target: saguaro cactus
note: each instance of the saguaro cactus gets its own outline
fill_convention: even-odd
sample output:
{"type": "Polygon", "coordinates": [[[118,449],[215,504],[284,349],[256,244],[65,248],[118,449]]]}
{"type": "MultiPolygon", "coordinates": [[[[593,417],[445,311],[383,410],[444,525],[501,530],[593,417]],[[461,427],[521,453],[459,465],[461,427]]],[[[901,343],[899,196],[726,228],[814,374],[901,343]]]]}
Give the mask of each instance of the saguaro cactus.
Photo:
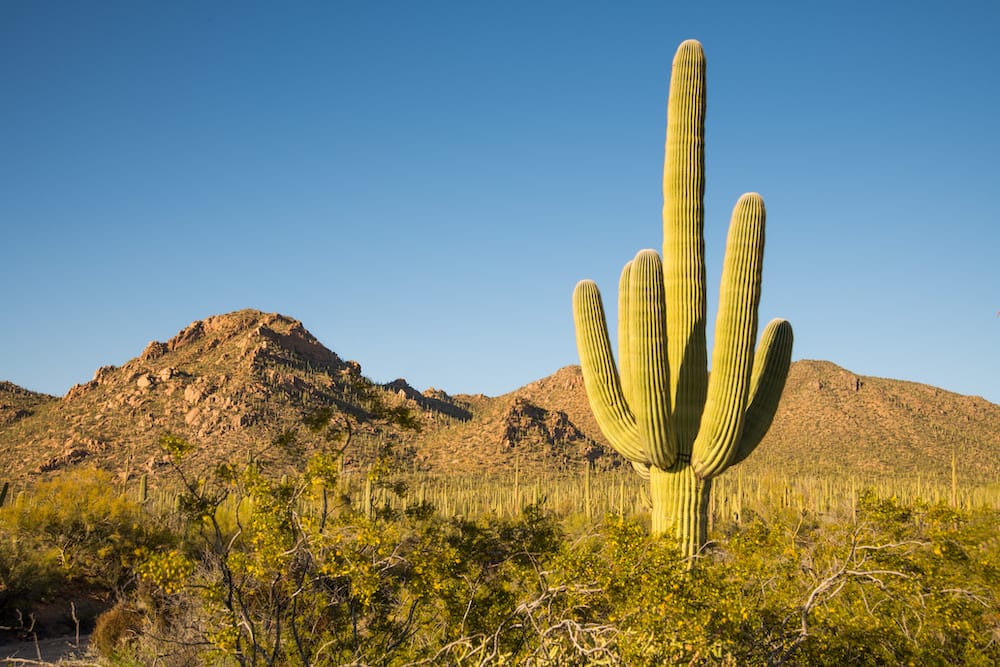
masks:
{"type": "Polygon", "coordinates": [[[650,484],[653,533],[674,532],[683,554],[695,554],[706,542],[710,480],[748,456],[762,439],[773,419],[789,368],[793,338],[790,323],[779,319],[768,323],[756,352],[765,216],[763,200],[755,192],[742,195],[734,209],[725,253],[710,375],[707,369],[705,271],[703,224],[705,86],[705,58],[700,42],[689,40],[680,45],[674,59],[669,93],[663,190],[664,262],[655,250],[642,250],[624,267],[619,284],[618,365],[614,361],[600,293],[595,283],[584,279],[574,289],[573,304],[578,348],[589,402],[599,425],[610,442],[650,484]]]}

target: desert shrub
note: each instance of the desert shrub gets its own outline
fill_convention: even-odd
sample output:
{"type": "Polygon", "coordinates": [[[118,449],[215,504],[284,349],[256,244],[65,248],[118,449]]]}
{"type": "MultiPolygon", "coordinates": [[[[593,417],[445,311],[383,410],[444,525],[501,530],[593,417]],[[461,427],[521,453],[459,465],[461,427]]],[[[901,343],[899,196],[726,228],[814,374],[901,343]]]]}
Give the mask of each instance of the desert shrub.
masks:
{"type": "Polygon", "coordinates": [[[606,637],[605,650],[614,656],[615,664],[643,665],[731,663],[732,646],[740,641],[742,623],[749,622],[737,591],[733,591],[729,581],[712,576],[715,569],[708,562],[693,568],[669,540],[650,538],[639,522],[610,518],[600,533],[589,536],[564,550],[557,568],[559,579],[552,582],[555,589],[563,591],[555,617],[546,621],[551,626],[563,617],[590,631],[590,635],[606,637]]]}
{"type": "Polygon", "coordinates": [[[135,639],[141,631],[142,621],[140,614],[124,601],[120,601],[97,618],[90,641],[90,645],[97,654],[106,658],[112,658],[127,647],[127,644],[135,639]]]}
{"type": "Polygon", "coordinates": [[[24,534],[12,525],[11,508],[0,509],[0,626],[11,627],[19,624],[18,612],[24,609],[23,617],[34,602],[42,599],[65,584],[66,579],[64,570],[60,566],[59,550],[53,546],[46,546],[34,536],[24,534]]]}
{"type": "Polygon", "coordinates": [[[27,617],[37,603],[68,594],[113,596],[121,593],[132,585],[137,554],[147,551],[158,551],[174,539],[169,532],[161,528],[134,503],[119,495],[109,474],[92,468],[67,473],[36,485],[27,492],[21,502],[0,508],[0,625],[10,627],[16,619],[27,617]]]}
{"type": "Polygon", "coordinates": [[[759,609],[770,609],[769,630],[757,640],[774,648],[759,657],[766,664],[835,665],[985,665],[1000,662],[1000,627],[997,616],[1000,589],[993,564],[997,559],[996,529],[998,514],[995,510],[956,511],[941,504],[907,503],[866,492],[860,496],[856,521],[803,521],[771,527],[771,531],[785,546],[785,555],[742,544],[735,538],[725,545],[737,565],[715,575],[721,577],[737,575],[763,591],[759,609]]]}
{"type": "Polygon", "coordinates": [[[57,550],[59,563],[67,579],[102,586],[110,590],[119,589],[128,582],[137,549],[157,550],[172,540],[170,533],[159,527],[144,514],[141,507],[115,491],[116,487],[108,473],[92,469],[78,469],[37,485],[31,491],[26,501],[10,509],[10,513],[5,515],[8,529],[35,541],[44,548],[57,550]]]}
{"type": "MultiPolygon", "coordinates": [[[[147,553],[135,568],[145,585],[154,588],[155,615],[173,625],[160,633],[174,638],[185,628],[200,629],[180,650],[198,646],[204,663],[232,661],[238,664],[390,664],[435,659],[442,646],[456,643],[470,650],[482,650],[488,642],[496,655],[516,655],[525,643],[524,632],[509,632],[519,603],[539,585],[538,567],[562,544],[554,518],[534,505],[519,518],[491,521],[444,519],[425,503],[394,511],[388,503],[356,505],[336,496],[338,465],[325,454],[311,458],[301,476],[272,478],[259,462],[220,467],[212,481],[190,479],[183,466],[184,447],[174,442],[176,471],[183,489],[179,503],[188,516],[187,540],[178,549],[147,553]]],[[[367,484],[400,495],[406,488],[394,482],[384,466],[374,466],[367,484]]],[[[170,654],[171,648],[151,643],[149,656],[170,654]]]]}
{"type": "Polygon", "coordinates": [[[997,511],[985,510],[957,512],[941,505],[906,504],[869,494],[862,497],[856,521],[829,521],[805,514],[769,522],[755,515],[702,552],[693,568],[664,540],[650,538],[638,522],[610,518],[599,532],[565,545],[549,574],[550,603],[539,622],[549,628],[573,626],[578,634],[561,647],[564,657],[599,648],[614,664],[843,665],[986,665],[1000,662],[1000,584],[997,579],[997,511]]]}
{"type": "Polygon", "coordinates": [[[373,467],[361,504],[339,483],[337,454],[313,456],[299,474],[280,475],[256,461],[220,466],[211,478],[187,476],[181,443],[176,443],[179,484],[177,536],[161,532],[155,519],[111,493],[108,476],[91,472],[40,485],[21,506],[0,508],[0,601],[28,600],[74,582],[119,589],[126,600],[102,618],[94,646],[119,664],[297,664],[754,665],[988,665],[1000,663],[1000,513],[994,510],[964,510],[862,493],[854,517],[837,518],[786,508],[746,509],[740,524],[721,525],[715,540],[691,563],[667,540],[649,537],[641,521],[610,516],[598,524],[559,520],[541,504],[527,506],[518,517],[444,517],[426,503],[389,503],[390,496],[407,493],[386,464],[373,467]]]}

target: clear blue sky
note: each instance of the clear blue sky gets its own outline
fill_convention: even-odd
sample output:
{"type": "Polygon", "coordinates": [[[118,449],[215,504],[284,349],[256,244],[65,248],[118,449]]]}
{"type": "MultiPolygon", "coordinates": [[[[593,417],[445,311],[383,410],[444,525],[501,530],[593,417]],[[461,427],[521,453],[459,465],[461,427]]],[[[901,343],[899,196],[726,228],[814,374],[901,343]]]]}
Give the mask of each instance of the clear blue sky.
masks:
{"type": "Polygon", "coordinates": [[[577,361],[569,297],[579,278],[597,279],[613,311],[618,272],[639,248],[661,246],[661,169],[667,87],[673,51],[687,37],[702,41],[708,60],[706,236],[712,320],[728,215],[741,192],[759,191],[768,205],[768,233],[761,318],[786,317],[796,328],[795,358],[826,359],[862,374],[918,381],[1000,402],[1000,1],[961,2],[422,2],[76,2],[0,0],[0,263],[3,273],[0,378],[55,395],[91,378],[97,366],[122,363],[199,318],[249,307],[296,316],[325,344],[379,382],[405,376],[416,387],[499,395],[577,361]]]}

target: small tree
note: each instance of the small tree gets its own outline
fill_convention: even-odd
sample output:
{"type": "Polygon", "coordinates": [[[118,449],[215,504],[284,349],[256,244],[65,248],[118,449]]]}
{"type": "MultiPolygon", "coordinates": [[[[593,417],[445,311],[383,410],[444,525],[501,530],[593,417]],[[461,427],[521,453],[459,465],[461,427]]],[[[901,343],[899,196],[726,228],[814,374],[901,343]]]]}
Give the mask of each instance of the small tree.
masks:
{"type": "MultiPolygon", "coordinates": [[[[332,508],[327,494],[337,486],[341,457],[362,422],[407,430],[419,429],[419,423],[405,406],[387,406],[380,391],[364,378],[358,376],[346,385],[345,394],[350,410],[323,407],[304,419],[308,432],[320,438],[319,452],[310,457],[300,475],[276,477],[259,458],[241,464],[223,463],[207,478],[195,477],[183,462],[193,446],[181,438],[167,434],[161,441],[182,489],[177,504],[195,533],[188,536],[200,554],[178,550],[146,554],[138,573],[155,586],[164,605],[183,589],[200,591],[198,605],[189,598],[175,597],[174,603],[184,602],[207,629],[203,637],[190,638],[188,646],[207,643],[214,651],[243,665],[300,663],[315,664],[323,654],[347,658],[375,645],[404,641],[412,621],[398,615],[391,590],[394,579],[383,574],[402,566],[395,551],[401,538],[390,523],[380,523],[379,508],[368,507],[356,514],[345,496],[332,508]]],[[[402,494],[406,487],[392,482],[387,475],[392,456],[391,446],[383,444],[369,473],[369,483],[402,494]]],[[[272,446],[290,453],[303,452],[299,433],[290,430],[276,438],[272,446]]]]}

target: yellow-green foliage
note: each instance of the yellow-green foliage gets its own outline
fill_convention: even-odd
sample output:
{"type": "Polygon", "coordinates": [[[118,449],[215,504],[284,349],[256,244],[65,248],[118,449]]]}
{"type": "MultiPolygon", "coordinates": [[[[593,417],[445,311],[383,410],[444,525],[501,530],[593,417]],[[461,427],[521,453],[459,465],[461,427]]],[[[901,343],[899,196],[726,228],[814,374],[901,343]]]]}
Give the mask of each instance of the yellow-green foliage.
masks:
{"type": "Polygon", "coordinates": [[[89,590],[95,594],[105,595],[129,585],[132,580],[134,567],[141,553],[158,551],[175,539],[135,503],[118,494],[112,478],[106,472],[90,469],[83,469],[65,474],[35,486],[21,496],[19,502],[0,508],[0,626],[15,626],[28,616],[33,605],[42,599],[62,594],[68,590],[89,590]]]}
{"type": "Polygon", "coordinates": [[[113,588],[121,583],[134,563],[137,550],[144,548],[156,549],[169,540],[169,535],[146,517],[138,505],[114,491],[116,487],[109,473],[92,469],[78,469],[38,485],[18,504],[0,510],[0,527],[9,537],[31,541],[42,553],[54,553],[63,577],[98,583],[113,588]]]}
{"type": "MultiPolygon", "coordinates": [[[[134,518],[155,526],[159,518],[111,494],[95,495],[91,485],[112,481],[101,473],[67,477],[31,489],[18,512],[9,506],[0,511],[0,567],[5,577],[0,595],[11,596],[11,584],[31,587],[36,598],[64,589],[69,577],[105,584],[113,574],[94,576],[103,561],[94,544],[131,544],[131,555],[120,564],[124,549],[102,552],[111,573],[117,572],[125,600],[101,622],[101,654],[124,664],[243,664],[260,663],[330,665],[348,664],[829,665],[992,665],[1000,662],[1000,515],[998,511],[908,500],[860,489],[852,502],[830,511],[785,502],[784,495],[758,492],[762,480],[746,479],[740,522],[718,520],[712,545],[692,572],[674,543],[649,536],[634,514],[620,518],[612,505],[606,518],[582,523],[580,515],[560,517],[535,504],[503,517],[488,513],[477,518],[446,517],[412,498],[406,509],[376,499],[371,513],[346,497],[330,461],[313,461],[303,475],[272,475],[258,464],[220,468],[221,477],[192,485],[176,543],[155,532],[131,532],[134,518]],[[231,526],[223,530],[216,518],[224,505],[231,526]],[[71,549],[69,561],[54,544],[71,549]]],[[[615,483],[604,493],[600,475],[594,477],[594,500],[617,497],[615,483]]],[[[390,474],[375,481],[396,495],[405,490],[390,474]]],[[[829,499],[831,493],[819,484],[815,496],[829,499]]]]}
{"type": "Polygon", "coordinates": [[[571,618],[597,639],[596,628],[613,625],[616,664],[641,665],[686,664],[709,665],[993,665],[1000,657],[996,636],[1000,628],[1000,548],[994,523],[999,517],[996,511],[955,512],[941,505],[905,505],[867,493],[862,496],[857,522],[819,522],[812,516],[790,513],[771,523],[754,516],[723,540],[690,572],[674,544],[646,536],[640,524],[614,519],[602,531],[565,550],[550,568],[550,585],[566,591],[555,616],[571,618]]]}
{"type": "MultiPolygon", "coordinates": [[[[343,490],[330,462],[315,461],[303,476],[270,478],[267,470],[251,463],[220,481],[228,493],[213,496],[238,503],[239,538],[222,540],[207,498],[187,500],[191,519],[205,541],[197,550],[156,555],[138,567],[145,580],[158,584],[162,605],[187,612],[174,622],[202,630],[190,640],[204,661],[250,663],[271,655],[284,664],[607,664],[611,665],[878,664],[990,664],[1000,657],[993,633],[1000,632],[1000,553],[995,510],[955,510],[940,504],[905,503],[864,490],[834,517],[783,502],[756,510],[749,494],[739,523],[726,521],[694,571],[672,542],[649,536],[636,520],[613,515],[579,535],[567,534],[548,512],[532,504],[512,518],[445,518],[425,504],[400,505],[381,501],[322,503],[317,481],[343,490]]],[[[400,501],[406,488],[383,469],[364,480],[392,491],[400,501]]],[[[140,662],[171,648],[149,642],[135,653],[140,662]]],[[[188,491],[197,495],[213,485],[201,483],[188,491]]]]}
{"type": "Polygon", "coordinates": [[[166,551],[155,551],[141,550],[137,551],[138,562],[135,568],[136,573],[141,579],[149,582],[158,587],[167,594],[173,594],[178,592],[193,573],[195,564],[193,560],[177,549],[171,549],[166,551]]]}
{"type": "MultiPolygon", "coordinates": [[[[536,586],[536,559],[554,551],[559,544],[551,517],[529,509],[523,518],[487,524],[464,520],[442,521],[429,506],[417,503],[400,512],[379,501],[356,510],[351,502],[329,501],[338,485],[335,462],[322,455],[309,461],[302,476],[272,476],[259,463],[220,467],[216,479],[193,482],[183,468],[183,445],[170,443],[181,455],[175,460],[182,487],[181,502],[189,521],[186,544],[175,550],[144,552],[135,569],[156,610],[186,609],[182,627],[200,629],[192,641],[202,648],[202,659],[209,662],[276,660],[283,664],[382,664],[390,647],[400,658],[433,660],[435,651],[453,641],[478,647],[510,619],[523,592],[536,586]],[[223,526],[221,517],[236,524],[235,532],[223,526]]],[[[366,482],[394,494],[404,493],[406,486],[390,478],[389,471],[377,466],[366,482]]],[[[134,649],[140,660],[162,654],[163,646],[150,647],[134,649]]],[[[506,654],[516,654],[508,638],[496,638],[506,654]]]]}

